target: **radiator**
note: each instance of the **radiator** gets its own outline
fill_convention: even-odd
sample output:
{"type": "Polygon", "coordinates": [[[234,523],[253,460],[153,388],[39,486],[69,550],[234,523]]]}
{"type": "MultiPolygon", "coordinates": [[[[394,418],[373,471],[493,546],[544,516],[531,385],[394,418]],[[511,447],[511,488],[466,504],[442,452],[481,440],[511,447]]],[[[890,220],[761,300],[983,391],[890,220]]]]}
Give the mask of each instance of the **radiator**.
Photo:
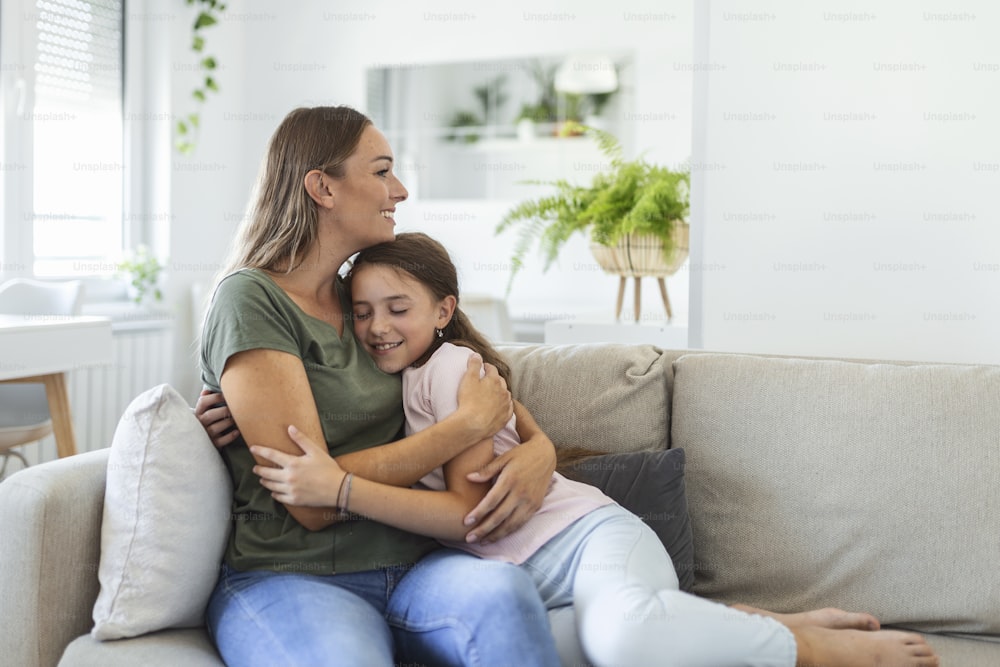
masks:
{"type": "MultiPolygon", "coordinates": [[[[126,407],[138,394],[158,384],[171,382],[173,347],[172,321],[167,319],[113,320],[112,326],[113,346],[111,363],[69,371],[67,378],[67,388],[73,419],[78,454],[110,446],[118,422],[126,407]]],[[[32,464],[58,459],[54,438],[50,435],[41,441],[18,448],[32,464]]]]}

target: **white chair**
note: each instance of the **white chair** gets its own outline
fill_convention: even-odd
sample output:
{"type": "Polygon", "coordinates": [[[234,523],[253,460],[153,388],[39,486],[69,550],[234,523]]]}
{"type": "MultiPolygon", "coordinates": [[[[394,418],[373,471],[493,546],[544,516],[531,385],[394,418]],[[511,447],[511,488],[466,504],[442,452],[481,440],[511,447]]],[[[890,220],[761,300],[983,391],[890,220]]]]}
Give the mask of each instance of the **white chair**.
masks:
{"type": "MultiPolygon", "coordinates": [[[[41,383],[25,383],[14,380],[0,381],[0,456],[3,460],[0,470],[2,480],[11,457],[18,458],[24,467],[28,465],[24,456],[11,448],[40,440],[53,432],[45,389],[41,383]]],[[[0,314],[33,315],[80,315],[83,290],[81,281],[47,282],[25,279],[14,279],[0,285],[0,314]]]]}
{"type": "Polygon", "coordinates": [[[472,293],[462,295],[460,299],[460,307],[475,327],[493,343],[508,342],[514,341],[514,334],[507,307],[506,301],[486,294],[472,293]]]}

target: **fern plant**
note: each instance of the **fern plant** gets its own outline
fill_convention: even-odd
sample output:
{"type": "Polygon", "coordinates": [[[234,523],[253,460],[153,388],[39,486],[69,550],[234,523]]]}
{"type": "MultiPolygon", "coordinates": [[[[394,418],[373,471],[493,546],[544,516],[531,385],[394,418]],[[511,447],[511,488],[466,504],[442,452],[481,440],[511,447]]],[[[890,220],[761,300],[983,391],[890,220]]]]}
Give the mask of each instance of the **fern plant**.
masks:
{"type": "Polygon", "coordinates": [[[574,185],[563,179],[552,181],[531,181],[527,183],[553,186],[556,190],[553,194],[522,202],[507,212],[496,228],[496,234],[515,228],[518,234],[511,262],[511,273],[508,290],[518,272],[523,268],[525,256],[536,244],[544,257],[544,270],[548,270],[565,244],[575,232],[589,232],[592,242],[613,247],[622,238],[630,233],[651,234],[662,240],[666,256],[673,250],[672,236],[675,225],[688,216],[690,173],[686,170],[676,171],[638,159],[629,161],[624,159],[620,143],[611,133],[588,127],[587,134],[595,139],[600,150],[610,163],[610,170],[595,175],[589,186],[574,185]]]}

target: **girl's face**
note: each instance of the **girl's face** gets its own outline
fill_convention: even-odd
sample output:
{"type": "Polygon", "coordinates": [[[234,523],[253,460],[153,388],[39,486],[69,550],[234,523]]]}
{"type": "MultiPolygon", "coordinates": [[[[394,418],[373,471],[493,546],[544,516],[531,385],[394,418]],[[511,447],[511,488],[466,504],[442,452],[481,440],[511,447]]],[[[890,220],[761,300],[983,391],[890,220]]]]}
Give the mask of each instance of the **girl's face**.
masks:
{"type": "Polygon", "coordinates": [[[407,273],[385,265],[365,264],[354,271],[351,284],[355,335],[374,360],[379,369],[386,373],[397,373],[409,366],[424,354],[436,337],[436,329],[443,329],[451,319],[457,302],[453,295],[438,301],[426,286],[407,273]]]}

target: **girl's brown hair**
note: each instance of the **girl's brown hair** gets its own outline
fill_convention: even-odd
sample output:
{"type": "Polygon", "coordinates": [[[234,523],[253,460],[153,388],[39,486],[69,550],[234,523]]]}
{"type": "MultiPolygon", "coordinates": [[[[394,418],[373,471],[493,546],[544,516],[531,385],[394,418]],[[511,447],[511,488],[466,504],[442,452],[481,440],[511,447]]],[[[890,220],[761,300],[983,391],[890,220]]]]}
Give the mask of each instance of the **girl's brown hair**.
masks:
{"type": "Polygon", "coordinates": [[[303,179],[309,170],[318,169],[335,178],[342,178],[344,161],[356,150],[363,132],[372,123],[365,115],[348,106],[297,108],[287,115],[271,137],[266,154],[261,166],[249,209],[240,228],[230,261],[222,276],[242,268],[257,268],[275,271],[290,271],[299,265],[317,237],[318,216],[315,203],[306,191],[303,179]]]}
{"type": "Polygon", "coordinates": [[[345,279],[350,287],[350,282],[357,270],[365,265],[375,265],[386,266],[409,275],[427,287],[437,301],[451,295],[458,301],[454,314],[442,331],[444,335],[435,338],[431,346],[413,365],[420,366],[445,342],[468,347],[481,355],[485,361],[495,366],[501,376],[510,385],[510,367],[485,337],[477,331],[460,307],[457,271],[445,247],[425,234],[417,232],[399,233],[393,241],[385,242],[362,250],[355,258],[345,279]]]}

